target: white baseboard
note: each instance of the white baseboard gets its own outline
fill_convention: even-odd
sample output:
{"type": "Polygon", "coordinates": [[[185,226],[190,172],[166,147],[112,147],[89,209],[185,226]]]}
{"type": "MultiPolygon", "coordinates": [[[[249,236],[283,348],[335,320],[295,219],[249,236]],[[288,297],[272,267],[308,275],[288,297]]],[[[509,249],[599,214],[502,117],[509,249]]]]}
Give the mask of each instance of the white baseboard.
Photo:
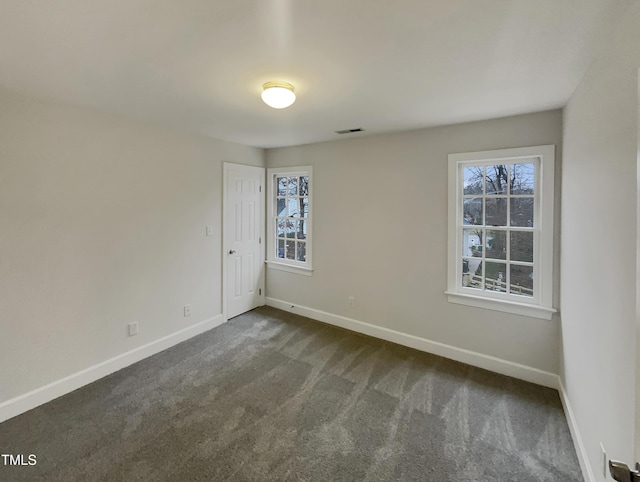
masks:
{"type": "Polygon", "coordinates": [[[220,314],[174,333],[102,362],[10,400],[0,403],[0,423],[50,401],[137,362],[220,325],[226,321],[224,315],[220,314]]]}
{"type": "Polygon", "coordinates": [[[558,377],[559,385],[558,389],[566,417],[582,472],[584,480],[587,482],[596,482],[596,478],[594,475],[583,441],[568,395],[560,377],[558,377]]]}
{"type": "Polygon", "coordinates": [[[487,355],[460,348],[382,327],[357,320],[302,306],[269,297],[266,300],[267,305],[293,313],[374,337],[471,365],[491,371],[555,389],[559,389],[559,377],[555,374],[487,355]]]}

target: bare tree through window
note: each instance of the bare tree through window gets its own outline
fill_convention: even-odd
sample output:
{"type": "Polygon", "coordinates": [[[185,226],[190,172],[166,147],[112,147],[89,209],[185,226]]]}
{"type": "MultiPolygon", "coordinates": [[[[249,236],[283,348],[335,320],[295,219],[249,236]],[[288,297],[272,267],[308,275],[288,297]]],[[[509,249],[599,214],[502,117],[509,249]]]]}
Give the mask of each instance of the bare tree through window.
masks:
{"type": "Polygon", "coordinates": [[[516,162],[510,163],[467,165],[462,169],[463,195],[462,203],[463,239],[463,286],[485,290],[516,294],[522,296],[533,296],[534,224],[535,162],[516,162]],[[481,258],[477,262],[473,258],[481,258]]]}

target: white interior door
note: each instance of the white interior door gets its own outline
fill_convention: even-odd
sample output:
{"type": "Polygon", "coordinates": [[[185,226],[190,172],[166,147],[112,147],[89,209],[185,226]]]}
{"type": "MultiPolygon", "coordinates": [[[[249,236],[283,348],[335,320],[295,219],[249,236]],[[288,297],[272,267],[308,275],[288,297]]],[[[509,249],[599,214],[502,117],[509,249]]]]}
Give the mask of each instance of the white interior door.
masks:
{"type": "Polygon", "coordinates": [[[224,231],[223,254],[225,267],[226,315],[229,319],[265,303],[264,284],[264,168],[225,163],[224,168],[225,181],[224,208],[224,231]]]}

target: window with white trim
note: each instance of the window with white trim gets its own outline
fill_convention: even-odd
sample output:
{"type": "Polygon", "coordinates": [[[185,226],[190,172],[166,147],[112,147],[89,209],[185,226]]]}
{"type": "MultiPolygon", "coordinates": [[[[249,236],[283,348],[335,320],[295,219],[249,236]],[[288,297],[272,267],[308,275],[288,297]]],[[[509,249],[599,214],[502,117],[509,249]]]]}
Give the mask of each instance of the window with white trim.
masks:
{"type": "Polygon", "coordinates": [[[312,166],[307,166],[287,168],[272,168],[267,170],[268,186],[269,212],[268,240],[267,247],[267,261],[270,267],[298,273],[310,275],[312,268],[311,260],[312,256],[311,244],[312,240],[312,166]]]}
{"type": "Polygon", "coordinates": [[[451,302],[548,319],[552,317],[553,274],[553,245],[554,145],[449,155],[449,250],[448,295],[451,302]]]}

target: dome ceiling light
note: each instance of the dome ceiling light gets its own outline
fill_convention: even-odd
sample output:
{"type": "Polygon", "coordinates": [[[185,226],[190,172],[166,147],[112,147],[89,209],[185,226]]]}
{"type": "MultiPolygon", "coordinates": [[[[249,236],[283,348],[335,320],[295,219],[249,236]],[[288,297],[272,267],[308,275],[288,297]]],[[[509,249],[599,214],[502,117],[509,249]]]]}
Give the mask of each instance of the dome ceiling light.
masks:
{"type": "Polygon", "coordinates": [[[263,84],[263,91],[261,95],[262,100],[269,106],[276,109],[280,109],[288,107],[293,104],[296,99],[293,86],[289,83],[277,81],[271,81],[263,84]]]}

